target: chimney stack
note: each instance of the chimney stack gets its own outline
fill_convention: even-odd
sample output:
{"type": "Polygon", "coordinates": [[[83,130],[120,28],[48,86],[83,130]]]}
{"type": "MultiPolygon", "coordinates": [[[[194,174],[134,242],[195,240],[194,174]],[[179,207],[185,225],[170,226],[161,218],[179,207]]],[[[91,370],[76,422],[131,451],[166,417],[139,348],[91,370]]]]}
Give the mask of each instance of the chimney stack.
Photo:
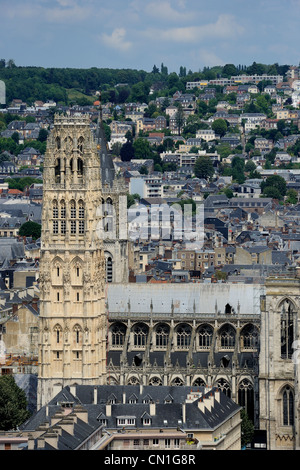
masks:
{"type": "Polygon", "coordinates": [[[149,411],[151,416],[155,416],[156,414],[156,406],[155,402],[150,402],[149,409],[151,410],[149,411]]]}

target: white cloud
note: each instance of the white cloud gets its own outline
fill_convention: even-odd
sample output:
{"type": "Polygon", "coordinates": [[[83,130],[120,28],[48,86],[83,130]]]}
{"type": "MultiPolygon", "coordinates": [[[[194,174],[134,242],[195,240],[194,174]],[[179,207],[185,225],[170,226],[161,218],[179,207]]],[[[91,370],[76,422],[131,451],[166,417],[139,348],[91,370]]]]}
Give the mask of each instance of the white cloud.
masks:
{"type": "Polygon", "coordinates": [[[131,41],[126,41],[125,38],[126,34],[126,30],[123,28],[115,28],[112,32],[112,34],[110,35],[103,33],[101,37],[104,43],[108,46],[121,51],[126,51],[130,49],[132,45],[131,41]]]}
{"type": "Polygon", "coordinates": [[[235,19],[233,16],[225,14],[220,15],[215,23],[193,26],[188,26],[173,28],[162,30],[149,30],[144,33],[149,37],[156,38],[156,39],[182,43],[194,43],[200,40],[208,39],[212,40],[221,38],[226,39],[232,38],[243,33],[244,29],[235,19]]]}
{"type": "MultiPolygon", "coordinates": [[[[160,20],[177,21],[181,21],[191,20],[194,16],[193,12],[191,11],[184,12],[179,10],[174,9],[171,5],[170,1],[158,1],[156,0],[151,2],[146,6],[145,10],[146,14],[160,20]]],[[[185,4],[181,1],[182,2],[178,2],[178,6],[181,8],[185,8],[185,4]]]]}
{"type": "Polygon", "coordinates": [[[225,65],[225,63],[223,59],[222,59],[217,55],[213,52],[208,49],[200,49],[197,54],[197,58],[199,62],[203,64],[205,66],[212,67],[218,65],[225,65]]]}

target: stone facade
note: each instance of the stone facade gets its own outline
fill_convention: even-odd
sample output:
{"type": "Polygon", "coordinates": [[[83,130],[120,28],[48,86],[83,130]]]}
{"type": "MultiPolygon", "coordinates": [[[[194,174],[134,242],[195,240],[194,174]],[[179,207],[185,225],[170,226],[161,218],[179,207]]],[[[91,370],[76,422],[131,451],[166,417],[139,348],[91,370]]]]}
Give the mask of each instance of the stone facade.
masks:
{"type": "Polygon", "coordinates": [[[267,431],[268,441],[268,448],[272,450],[284,450],[299,449],[299,386],[298,382],[299,372],[299,360],[297,356],[299,337],[299,326],[300,322],[299,311],[299,296],[300,278],[292,274],[283,277],[277,276],[266,280],[266,296],[262,304],[261,319],[261,334],[259,364],[260,369],[259,376],[259,391],[260,419],[259,428],[267,431]]]}
{"type": "Polygon", "coordinates": [[[42,218],[42,242],[40,262],[40,334],[38,407],[44,404],[64,386],[75,382],[83,384],[101,384],[105,377],[106,321],[104,298],[105,294],[105,252],[102,240],[98,234],[103,219],[99,206],[102,196],[101,171],[99,153],[96,140],[92,134],[88,117],[81,117],[56,116],[53,130],[48,141],[44,164],[44,188],[42,218]]]}

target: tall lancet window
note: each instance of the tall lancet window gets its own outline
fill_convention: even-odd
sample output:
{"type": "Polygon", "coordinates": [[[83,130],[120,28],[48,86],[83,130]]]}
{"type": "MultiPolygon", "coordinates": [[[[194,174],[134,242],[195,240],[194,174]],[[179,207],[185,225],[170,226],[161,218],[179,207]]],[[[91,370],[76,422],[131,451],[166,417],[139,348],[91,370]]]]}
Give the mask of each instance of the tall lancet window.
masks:
{"type": "Polygon", "coordinates": [[[288,300],[285,300],[281,305],[281,358],[285,359],[289,359],[292,357],[293,351],[292,345],[294,340],[294,316],[292,303],[288,300]]]}
{"type": "Polygon", "coordinates": [[[282,415],[283,425],[288,426],[292,426],[294,423],[294,394],[292,389],[288,386],[286,386],[283,391],[282,396],[282,415]]]}
{"type": "Polygon", "coordinates": [[[76,234],[76,204],[74,200],[73,199],[70,203],[70,212],[71,224],[70,228],[71,234],[76,234]]]}
{"type": "Polygon", "coordinates": [[[84,202],[81,200],[79,200],[78,205],[78,211],[79,223],[78,221],[79,227],[79,234],[84,234],[85,228],[85,221],[84,223],[85,213],[84,202]]]}
{"type": "Polygon", "coordinates": [[[53,202],[52,209],[53,227],[53,234],[58,234],[58,203],[55,199],[53,202]]]}

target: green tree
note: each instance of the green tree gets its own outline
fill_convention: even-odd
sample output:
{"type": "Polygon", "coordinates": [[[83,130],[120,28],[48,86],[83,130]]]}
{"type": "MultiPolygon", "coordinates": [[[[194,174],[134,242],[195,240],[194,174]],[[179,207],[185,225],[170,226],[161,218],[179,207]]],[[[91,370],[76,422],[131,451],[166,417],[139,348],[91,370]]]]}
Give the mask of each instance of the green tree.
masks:
{"type": "Polygon", "coordinates": [[[26,222],[21,226],[19,230],[19,234],[20,236],[31,237],[36,240],[36,239],[40,238],[41,234],[41,225],[37,223],[32,221],[27,221],[29,222],[26,222]]]}
{"type": "Polygon", "coordinates": [[[127,208],[131,207],[131,206],[136,203],[135,202],[140,200],[140,195],[136,193],[132,195],[128,193],[127,196],[127,208]]]}
{"type": "Polygon", "coordinates": [[[242,421],[241,426],[241,446],[243,447],[245,446],[252,441],[254,434],[254,425],[243,408],[241,411],[241,417],[242,421]]]}
{"type": "Polygon", "coordinates": [[[139,137],[134,141],[133,146],[134,150],[135,158],[141,159],[145,159],[150,158],[153,156],[153,152],[149,143],[145,138],[139,137]]]}
{"type": "Polygon", "coordinates": [[[0,377],[0,429],[4,431],[14,430],[29,418],[30,414],[27,408],[27,401],[26,396],[24,391],[18,387],[12,375],[4,375],[0,377]]]}
{"type": "Polygon", "coordinates": [[[48,135],[48,131],[46,129],[42,128],[41,128],[39,132],[38,139],[41,142],[45,142],[47,139],[48,135]]]}
{"type": "Polygon", "coordinates": [[[199,156],[195,162],[194,171],[195,176],[198,178],[210,179],[214,174],[214,169],[213,164],[210,158],[205,156],[199,156]]]}
{"type": "Polygon", "coordinates": [[[133,158],[134,158],[135,151],[131,141],[127,141],[127,142],[123,144],[120,150],[120,156],[122,161],[129,161],[133,158]]]}
{"type": "Polygon", "coordinates": [[[234,156],[231,163],[232,173],[232,178],[240,184],[244,183],[245,179],[244,168],[245,170],[245,163],[243,159],[237,156],[234,156]]]}
{"type": "Polygon", "coordinates": [[[255,171],[256,167],[255,163],[251,160],[248,160],[245,165],[245,171],[247,172],[251,172],[255,171]]]}
{"type": "MultiPolygon", "coordinates": [[[[287,186],[284,178],[278,175],[273,175],[268,177],[267,176],[266,180],[261,183],[261,189],[264,195],[265,194],[271,194],[272,192],[268,189],[266,188],[275,188],[278,192],[281,200],[286,194],[287,186]]],[[[273,196],[267,196],[270,197],[275,197],[273,196]]],[[[272,194],[276,194],[276,192],[274,193],[272,194]]]]}
{"type": "Polygon", "coordinates": [[[212,124],[212,130],[214,130],[217,135],[221,136],[221,137],[225,135],[227,131],[227,124],[225,120],[220,118],[221,119],[216,119],[212,124]]]}
{"type": "Polygon", "coordinates": [[[296,190],[292,188],[288,190],[286,194],[287,196],[286,202],[290,204],[297,204],[298,200],[298,194],[296,190]]]}
{"type": "Polygon", "coordinates": [[[179,104],[175,116],[175,121],[179,136],[180,135],[185,122],[185,118],[183,108],[181,104],[179,104]]]}
{"type": "Polygon", "coordinates": [[[266,197],[281,200],[282,198],[282,196],[280,192],[277,188],[272,186],[269,186],[265,188],[263,192],[263,196],[266,197]]]}
{"type": "Polygon", "coordinates": [[[223,67],[223,71],[222,76],[230,78],[232,76],[237,75],[237,70],[235,65],[233,64],[227,64],[223,67]]]}

